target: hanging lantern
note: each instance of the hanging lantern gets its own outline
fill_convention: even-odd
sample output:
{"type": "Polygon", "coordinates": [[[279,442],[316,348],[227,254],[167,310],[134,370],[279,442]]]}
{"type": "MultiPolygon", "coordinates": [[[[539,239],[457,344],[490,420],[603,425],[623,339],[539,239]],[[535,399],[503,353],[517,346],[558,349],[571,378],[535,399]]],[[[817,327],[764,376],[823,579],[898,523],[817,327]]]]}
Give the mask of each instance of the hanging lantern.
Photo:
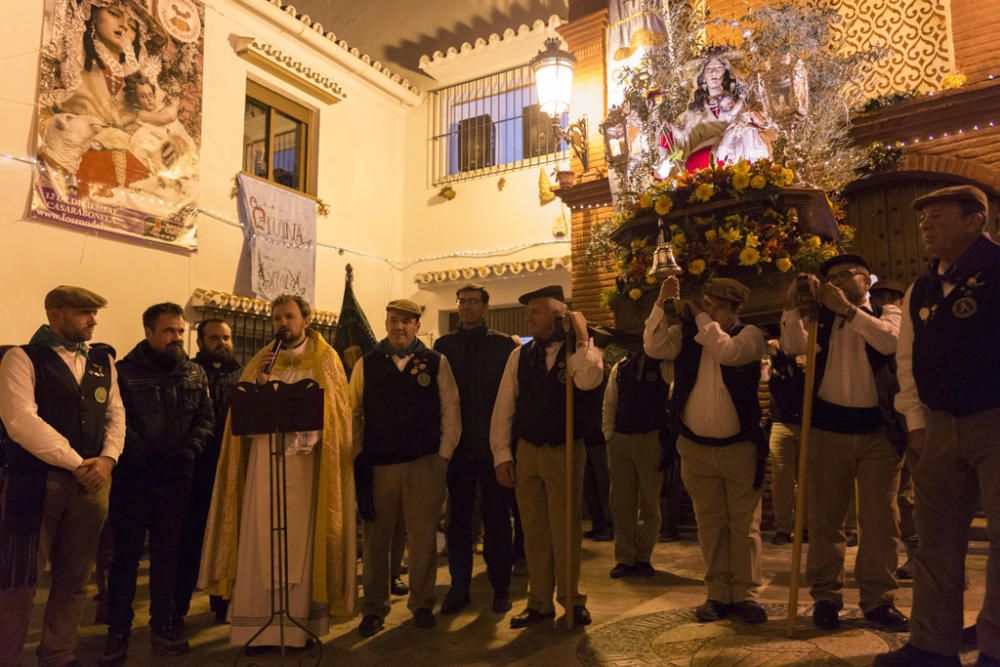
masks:
{"type": "Polygon", "coordinates": [[[682,274],[683,271],[676,261],[671,243],[665,240],[664,223],[661,218],[658,222],[659,229],[657,245],[654,251],[652,265],[647,275],[654,278],[661,279],[682,274]]]}
{"type": "Polygon", "coordinates": [[[577,61],[574,55],[560,48],[561,43],[558,38],[549,38],[545,40],[545,47],[529,63],[534,73],[540,109],[552,117],[558,117],[569,110],[573,83],[573,70],[577,61]]]}

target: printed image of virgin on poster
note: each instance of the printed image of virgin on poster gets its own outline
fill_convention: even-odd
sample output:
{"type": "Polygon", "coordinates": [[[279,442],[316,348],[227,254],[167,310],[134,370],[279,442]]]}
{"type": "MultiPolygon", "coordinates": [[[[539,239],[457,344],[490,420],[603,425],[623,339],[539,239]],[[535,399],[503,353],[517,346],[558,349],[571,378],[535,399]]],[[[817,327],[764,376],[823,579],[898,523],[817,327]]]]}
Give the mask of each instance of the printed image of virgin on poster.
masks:
{"type": "Polygon", "coordinates": [[[32,206],[34,218],[165,243],[194,251],[197,241],[193,210],[198,194],[202,96],[204,4],[199,0],[46,0],[39,81],[37,155],[32,206]]]}

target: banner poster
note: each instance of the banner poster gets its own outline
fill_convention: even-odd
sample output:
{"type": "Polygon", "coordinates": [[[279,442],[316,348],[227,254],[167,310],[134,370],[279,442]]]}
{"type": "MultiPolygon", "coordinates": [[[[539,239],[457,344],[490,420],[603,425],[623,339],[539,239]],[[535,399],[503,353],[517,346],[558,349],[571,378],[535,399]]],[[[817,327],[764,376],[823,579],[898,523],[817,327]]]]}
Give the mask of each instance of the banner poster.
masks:
{"type": "Polygon", "coordinates": [[[38,88],[37,148],[32,205],[33,217],[53,222],[129,236],[189,250],[197,249],[194,207],[198,195],[204,39],[204,6],[202,0],[46,0],[38,88]]]}
{"type": "Polygon", "coordinates": [[[250,241],[251,269],[251,289],[255,297],[270,301],[283,294],[301,295],[314,304],[316,241],[316,202],[306,196],[245,174],[239,174],[239,214],[250,241]]]}

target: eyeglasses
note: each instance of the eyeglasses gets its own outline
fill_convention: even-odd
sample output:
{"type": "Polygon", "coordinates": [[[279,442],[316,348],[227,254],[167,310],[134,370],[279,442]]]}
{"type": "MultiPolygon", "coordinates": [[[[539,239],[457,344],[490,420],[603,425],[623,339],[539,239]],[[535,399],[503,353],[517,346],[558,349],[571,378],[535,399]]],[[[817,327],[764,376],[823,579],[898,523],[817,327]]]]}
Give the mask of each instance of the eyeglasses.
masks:
{"type": "Polygon", "coordinates": [[[841,282],[846,281],[858,275],[869,275],[862,269],[854,268],[856,269],[848,269],[831,274],[830,273],[827,277],[830,282],[841,282]]]}
{"type": "Polygon", "coordinates": [[[483,303],[483,300],[479,298],[461,298],[457,300],[457,305],[478,305],[483,303]]]}

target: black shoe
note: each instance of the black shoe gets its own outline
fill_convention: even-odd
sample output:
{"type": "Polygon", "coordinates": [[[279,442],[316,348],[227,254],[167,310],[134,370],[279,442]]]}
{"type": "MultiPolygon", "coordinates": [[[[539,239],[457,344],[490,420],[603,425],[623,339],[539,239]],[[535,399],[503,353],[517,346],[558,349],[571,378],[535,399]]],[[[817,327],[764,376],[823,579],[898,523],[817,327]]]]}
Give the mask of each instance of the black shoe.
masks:
{"type": "Polygon", "coordinates": [[[101,667],[116,667],[124,663],[127,656],[129,637],[121,634],[109,633],[107,638],[103,655],[99,659],[97,664],[101,667]]]}
{"type": "Polygon", "coordinates": [[[494,593],[492,605],[493,613],[503,614],[512,609],[512,604],[508,593],[504,592],[494,593]]]}
{"type": "Polygon", "coordinates": [[[431,609],[425,608],[418,608],[413,613],[415,626],[420,629],[428,629],[433,628],[436,624],[436,619],[431,609]]]}
{"type": "Polygon", "coordinates": [[[637,561],[633,567],[633,573],[638,576],[643,577],[653,577],[656,573],[650,562],[637,561]]]}
{"type": "Polygon", "coordinates": [[[907,617],[899,611],[890,603],[876,608],[863,614],[867,622],[878,629],[889,632],[909,632],[909,623],[907,617]]]}
{"type": "Polygon", "coordinates": [[[614,540],[614,534],[612,528],[604,528],[593,535],[590,539],[596,542],[606,542],[614,540]]]}
{"type": "Polygon", "coordinates": [[[719,621],[725,617],[727,610],[726,605],[716,600],[709,599],[695,609],[695,616],[698,622],[705,623],[719,621]]]}
{"type": "Polygon", "coordinates": [[[392,595],[401,596],[409,595],[410,590],[409,586],[403,581],[401,577],[397,576],[392,578],[390,586],[390,591],[392,595]]]}
{"type": "Polygon", "coordinates": [[[792,537],[788,532],[778,531],[771,540],[771,544],[777,546],[786,545],[792,541],[792,537]]]}
{"type": "Polygon", "coordinates": [[[858,546],[859,539],[858,534],[856,530],[850,530],[846,532],[846,547],[854,547],[858,546]]]}
{"type": "Polygon", "coordinates": [[[274,648],[274,647],[266,645],[252,645],[244,648],[244,654],[250,657],[254,657],[262,655],[268,652],[274,648]]]}
{"type": "Polygon", "coordinates": [[[840,605],[832,600],[820,600],[815,602],[812,616],[814,625],[818,628],[826,630],[831,630],[836,629],[840,626],[839,615],[840,605]]]}
{"type": "Polygon", "coordinates": [[[978,633],[976,624],[963,628],[961,635],[961,641],[963,645],[967,645],[972,647],[976,647],[978,643],[978,633]]]}
{"type": "Polygon", "coordinates": [[[368,614],[363,617],[359,625],[358,630],[361,637],[365,638],[372,637],[384,627],[384,620],[381,616],[374,614],[368,614]]]}
{"type": "Polygon", "coordinates": [[[555,619],[555,612],[541,613],[529,607],[522,612],[511,618],[509,626],[513,629],[517,629],[532,626],[547,620],[555,619]]]}
{"type": "Polygon", "coordinates": [[[873,667],[960,667],[961,662],[958,656],[949,656],[927,652],[910,644],[905,645],[894,651],[876,656],[873,663],[873,667]]]}
{"type": "Polygon", "coordinates": [[[171,628],[165,628],[158,630],[151,628],[150,640],[152,651],[155,653],[173,656],[188,653],[190,649],[188,642],[179,636],[181,635],[171,628]]]}
{"type": "Polygon", "coordinates": [[[898,567],[895,572],[895,577],[899,580],[912,580],[914,577],[914,566],[912,558],[907,558],[904,564],[898,567]]]}
{"type": "Polygon", "coordinates": [[[739,619],[748,624],[765,623],[768,619],[765,609],[760,604],[753,600],[744,600],[730,605],[727,613],[736,615],[739,619]]]}
{"type": "Polygon", "coordinates": [[[622,563],[617,563],[611,570],[609,574],[610,578],[615,579],[623,578],[633,573],[635,567],[622,563]]]}
{"type": "Polygon", "coordinates": [[[592,528],[592,529],[583,533],[582,536],[587,539],[591,539],[601,530],[597,528],[592,528]]]}
{"type": "Polygon", "coordinates": [[[457,613],[470,604],[471,600],[468,592],[459,592],[454,589],[450,589],[445,596],[441,606],[440,613],[444,615],[449,615],[457,613]]]}
{"type": "Polygon", "coordinates": [[[575,626],[586,626],[592,623],[591,615],[585,605],[576,605],[573,609],[573,618],[575,626]]]}
{"type": "Polygon", "coordinates": [[[980,652],[976,664],[975,662],[975,667],[1000,667],[1000,659],[988,655],[984,653],[980,652]]]}

